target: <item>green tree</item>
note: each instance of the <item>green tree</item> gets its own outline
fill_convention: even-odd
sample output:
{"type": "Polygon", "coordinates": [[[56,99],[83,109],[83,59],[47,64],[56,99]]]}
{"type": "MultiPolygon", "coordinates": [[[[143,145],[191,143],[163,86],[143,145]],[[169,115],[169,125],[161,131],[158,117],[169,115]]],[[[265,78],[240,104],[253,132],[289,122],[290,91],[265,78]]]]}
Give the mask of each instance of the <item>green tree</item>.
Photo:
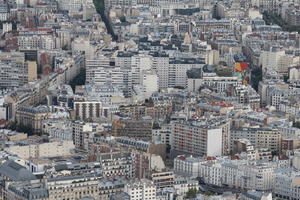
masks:
{"type": "Polygon", "coordinates": [[[160,129],[161,128],[158,122],[154,121],[156,122],[153,122],[152,129],[160,129]]]}
{"type": "Polygon", "coordinates": [[[189,190],[186,194],[186,198],[189,199],[196,198],[197,196],[198,190],[196,189],[189,189],[189,190]]]}
{"type": "Polygon", "coordinates": [[[213,192],[207,191],[204,193],[206,196],[210,196],[214,194],[213,192]]]}
{"type": "Polygon", "coordinates": [[[295,31],[299,33],[300,33],[300,26],[295,26],[289,25],[282,19],[280,15],[276,14],[277,13],[269,12],[265,11],[263,14],[263,18],[265,21],[267,25],[276,24],[281,27],[283,31],[287,31],[291,32],[295,31]]]}
{"type": "Polygon", "coordinates": [[[29,135],[33,135],[33,131],[32,127],[28,125],[18,124],[16,130],[16,131],[21,132],[27,133],[29,135]]]}
{"type": "Polygon", "coordinates": [[[293,123],[293,127],[298,128],[300,128],[300,121],[297,121],[293,123]]]}
{"type": "Polygon", "coordinates": [[[68,45],[64,45],[62,48],[62,50],[68,50],[68,45]]]}
{"type": "Polygon", "coordinates": [[[120,21],[122,22],[126,22],[127,21],[125,16],[121,16],[120,18],[119,16],[120,21]]]}
{"type": "Polygon", "coordinates": [[[189,70],[188,69],[186,73],[188,78],[201,78],[201,70],[203,69],[197,68],[193,68],[189,70]]]}
{"type": "Polygon", "coordinates": [[[117,35],[115,35],[113,28],[111,24],[109,16],[106,14],[105,9],[105,5],[104,0],[93,0],[96,10],[100,15],[103,22],[104,22],[107,29],[107,32],[111,35],[113,40],[116,41],[118,39],[117,35]]]}
{"type": "Polygon", "coordinates": [[[104,0],[93,0],[95,6],[97,11],[97,12],[101,13],[100,12],[104,13],[105,9],[105,7],[104,0]]]}
{"type": "Polygon", "coordinates": [[[217,70],[215,71],[217,75],[223,77],[227,77],[232,76],[232,69],[230,68],[223,68],[219,69],[215,69],[217,70]]]}
{"type": "Polygon", "coordinates": [[[8,126],[8,128],[14,131],[17,129],[17,123],[15,120],[14,122],[10,122],[8,126]]]}

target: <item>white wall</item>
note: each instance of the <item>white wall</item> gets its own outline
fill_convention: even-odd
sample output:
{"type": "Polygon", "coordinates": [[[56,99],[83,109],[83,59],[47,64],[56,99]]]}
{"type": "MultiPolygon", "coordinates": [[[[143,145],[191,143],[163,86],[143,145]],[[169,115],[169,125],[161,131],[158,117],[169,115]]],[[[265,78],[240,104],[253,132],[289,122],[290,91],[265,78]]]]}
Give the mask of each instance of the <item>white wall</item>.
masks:
{"type": "Polygon", "coordinates": [[[222,154],[222,129],[220,128],[218,129],[216,129],[208,130],[207,135],[207,156],[221,156],[222,154]]]}

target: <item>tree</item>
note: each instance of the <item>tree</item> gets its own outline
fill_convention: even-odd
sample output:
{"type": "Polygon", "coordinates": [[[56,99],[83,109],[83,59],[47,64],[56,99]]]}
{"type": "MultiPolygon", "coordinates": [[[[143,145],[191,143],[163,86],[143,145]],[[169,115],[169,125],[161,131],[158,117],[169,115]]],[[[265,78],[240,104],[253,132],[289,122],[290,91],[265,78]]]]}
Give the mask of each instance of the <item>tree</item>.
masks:
{"type": "Polygon", "coordinates": [[[124,16],[122,16],[118,18],[121,20],[119,21],[123,22],[127,22],[126,17],[124,16]]]}
{"type": "Polygon", "coordinates": [[[272,151],[271,153],[273,157],[278,155],[279,154],[278,151],[272,151]]]}
{"type": "Polygon", "coordinates": [[[143,105],[153,105],[154,103],[152,98],[148,98],[150,99],[145,99],[145,104],[143,105]]]}
{"type": "Polygon", "coordinates": [[[106,15],[105,10],[105,5],[104,0],[93,0],[96,10],[100,15],[103,22],[104,22],[107,29],[107,32],[111,35],[113,40],[116,41],[118,38],[117,34],[116,36],[115,34],[112,26],[110,20],[109,16],[106,15]]]}
{"type": "Polygon", "coordinates": [[[210,196],[214,194],[213,192],[207,191],[205,193],[206,196],[210,196]]]}
{"type": "Polygon", "coordinates": [[[283,31],[287,31],[291,32],[296,31],[300,33],[300,26],[295,26],[289,25],[283,20],[281,16],[273,12],[269,12],[265,11],[263,14],[263,18],[265,21],[267,25],[276,24],[281,27],[283,31]]]}
{"type": "Polygon", "coordinates": [[[153,122],[152,129],[160,129],[161,128],[158,122],[154,121],[156,122],[153,122]]]}
{"type": "Polygon", "coordinates": [[[232,76],[232,69],[230,68],[222,68],[224,69],[220,68],[222,69],[216,69],[216,74],[219,76],[223,77],[227,77],[232,76]]]}
{"type": "Polygon", "coordinates": [[[33,135],[33,131],[32,127],[28,125],[18,124],[16,130],[16,131],[21,132],[27,133],[29,135],[33,135]]]}
{"type": "Polygon", "coordinates": [[[197,68],[193,68],[189,70],[188,69],[186,73],[188,78],[201,78],[201,70],[203,69],[197,68]]]}
{"type": "Polygon", "coordinates": [[[300,121],[297,121],[293,123],[293,127],[298,128],[300,128],[300,121]]]}
{"type": "Polygon", "coordinates": [[[189,189],[189,190],[186,194],[186,198],[189,199],[196,198],[197,196],[198,190],[196,189],[189,189]]]}
{"type": "Polygon", "coordinates": [[[10,122],[8,126],[8,128],[14,131],[17,129],[17,123],[15,120],[14,122],[10,122]]]}
{"type": "Polygon", "coordinates": [[[62,50],[68,50],[68,45],[64,45],[62,48],[62,50]]]}

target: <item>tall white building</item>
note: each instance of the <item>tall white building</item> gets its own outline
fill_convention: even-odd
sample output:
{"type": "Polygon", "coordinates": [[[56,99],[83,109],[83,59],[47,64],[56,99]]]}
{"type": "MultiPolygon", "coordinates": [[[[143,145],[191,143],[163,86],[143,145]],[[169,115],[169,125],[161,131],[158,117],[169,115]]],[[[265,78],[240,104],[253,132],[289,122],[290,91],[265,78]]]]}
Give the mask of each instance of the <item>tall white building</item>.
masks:
{"type": "Polygon", "coordinates": [[[223,148],[223,143],[222,128],[212,127],[209,125],[202,125],[199,123],[198,125],[196,121],[193,122],[185,121],[176,122],[172,123],[172,135],[173,137],[172,150],[178,153],[186,153],[199,156],[221,156],[223,151],[222,146],[223,148]]]}
{"type": "Polygon", "coordinates": [[[8,23],[3,23],[3,28],[2,32],[3,34],[11,31],[12,29],[12,23],[6,22],[8,23]]]}
{"type": "Polygon", "coordinates": [[[185,88],[188,86],[188,82],[187,71],[191,69],[200,68],[202,68],[205,63],[204,60],[197,59],[193,58],[186,58],[178,59],[172,58],[171,60],[170,58],[169,68],[168,87],[175,87],[177,86],[185,88]]]}
{"type": "Polygon", "coordinates": [[[168,88],[169,84],[169,56],[163,53],[159,53],[157,52],[154,54],[152,54],[152,69],[157,72],[158,78],[158,85],[159,89],[164,89],[168,88]]]}
{"type": "MultiPolygon", "coordinates": [[[[28,62],[25,62],[25,58],[24,53],[15,53],[17,52],[11,53],[6,53],[2,52],[0,58],[0,89],[11,89],[16,88],[22,86],[28,82],[29,76],[29,67],[28,62]]],[[[34,73],[33,70],[32,73],[34,73]]]]}
{"type": "Polygon", "coordinates": [[[119,67],[114,65],[116,64],[110,60],[111,59],[103,56],[93,60],[86,60],[86,70],[87,68],[86,77],[86,83],[89,84],[93,84],[101,86],[109,86],[116,87],[122,90],[123,92],[124,87],[124,83],[123,70],[119,67]]]}
{"type": "Polygon", "coordinates": [[[150,72],[152,63],[151,56],[142,54],[138,54],[138,52],[127,52],[119,51],[116,57],[115,58],[115,65],[120,67],[122,69],[123,73],[124,84],[125,90],[124,89],[126,97],[127,96],[131,96],[132,94],[132,88],[136,85],[143,85],[145,89],[145,92],[148,97],[149,93],[151,93],[152,95],[153,90],[156,91],[156,84],[157,80],[154,79],[156,78],[154,73],[150,72]],[[151,83],[149,82],[149,78],[153,79],[151,83]]]}

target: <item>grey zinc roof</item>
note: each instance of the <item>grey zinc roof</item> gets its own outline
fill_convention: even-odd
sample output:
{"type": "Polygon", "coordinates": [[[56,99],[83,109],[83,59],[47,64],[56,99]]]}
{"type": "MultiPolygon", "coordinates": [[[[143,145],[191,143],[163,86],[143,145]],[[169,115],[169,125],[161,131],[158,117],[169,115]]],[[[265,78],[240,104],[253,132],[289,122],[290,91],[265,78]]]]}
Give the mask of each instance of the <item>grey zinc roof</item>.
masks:
{"type": "Polygon", "coordinates": [[[31,172],[24,167],[13,161],[6,161],[5,163],[0,166],[0,172],[1,176],[3,176],[15,181],[21,181],[32,180],[37,179],[31,172]]]}

